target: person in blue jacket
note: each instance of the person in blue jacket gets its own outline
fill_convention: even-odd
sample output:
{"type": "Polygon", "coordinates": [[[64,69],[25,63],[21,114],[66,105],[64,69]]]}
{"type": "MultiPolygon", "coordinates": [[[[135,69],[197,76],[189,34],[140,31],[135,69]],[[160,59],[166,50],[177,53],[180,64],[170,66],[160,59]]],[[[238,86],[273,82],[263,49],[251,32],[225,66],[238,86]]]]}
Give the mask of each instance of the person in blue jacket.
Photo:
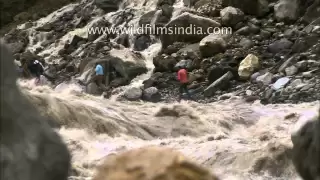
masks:
{"type": "Polygon", "coordinates": [[[99,88],[100,88],[105,91],[106,89],[106,88],[103,84],[103,80],[105,76],[104,75],[104,70],[102,65],[98,62],[96,63],[95,64],[95,74],[86,84],[85,82],[85,86],[89,85],[90,83],[95,82],[99,88]]]}

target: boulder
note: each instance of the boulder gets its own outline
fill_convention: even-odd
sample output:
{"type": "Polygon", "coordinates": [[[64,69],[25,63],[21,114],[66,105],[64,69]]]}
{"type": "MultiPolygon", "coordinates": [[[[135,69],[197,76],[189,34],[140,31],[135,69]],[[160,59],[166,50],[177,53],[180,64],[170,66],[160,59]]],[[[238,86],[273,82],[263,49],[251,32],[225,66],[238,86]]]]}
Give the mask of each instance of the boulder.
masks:
{"type": "Polygon", "coordinates": [[[254,72],[258,69],[260,65],[259,58],[256,56],[252,54],[250,54],[243,60],[242,60],[239,66],[238,71],[239,77],[242,79],[249,79],[254,72]]]}
{"type": "Polygon", "coordinates": [[[141,88],[136,87],[132,87],[132,88],[127,89],[124,94],[124,96],[127,100],[134,101],[141,99],[143,91],[142,92],[141,88]]]}
{"type": "Polygon", "coordinates": [[[209,18],[204,17],[195,15],[187,12],[186,12],[172,19],[169,23],[165,25],[165,30],[169,31],[167,32],[162,32],[160,36],[161,41],[162,43],[162,47],[165,48],[174,43],[175,42],[185,42],[194,43],[198,42],[207,35],[208,35],[208,32],[212,32],[213,28],[222,26],[217,22],[209,18]],[[195,30],[196,32],[193,31],[195,30]]]}
{"type": "Polygon", "coordinates": [[[299,16],[299,0],[280,0],[274,7],[274,15],[276,20],[280,22],[291,22],[297,20],[299,16]]]}
{"type": "Polygon", "coordinates": [[[121,50],[116,49],[112,49],[109,54],[113,57],[110,60],[110,65],[115,68],[116,71],[120,73],[122,77],[130,79],[130,80],[134,78],[139,75],[143,74],[147,72],[147,70],[145,62],[145,58],[139,53],[135,53],[131,51],[128,49],[119,49],[121,50]]]}
{"type": "MultiPolygon", "coordinates": [[[[80,69],[81,77],[78,79],[82,81],[87,81],[91,78],[93,74],[94,68],[96,62],[100,62],[104,69],[104,71],[106,75],[110,75],[111,69],[114,69],[115,73],[116,71],[119,76],[117,77],[123,79],[126,81],[121,80],[121,82],[126,82],[130,81],[137,76],[143,74],[147,72],[147,70],[144,57],[141,54],[132,52],[128,49],[112,49],[109,54],[103,59],[93,60],[95,59],[82,60],[84,61],[81,65],[81,71],[80,69]]],[[[124,83],[119,83],[122,84],[124,83]]]]}
{"type": "Polygon", "coordinates": [[[0,144],[0,150],[1,158],[0,163],[2,179],[27,180],[44,180],[42,179],[54,180],[58,179],[63,180],[68,180],[68,174],[71,169],[70,160],[71,162],[71,156],[67,148],[62,139],[52,127],[58,127],[56,122],[50,117],[41,115],[41,113],[31,101],[29,98],[37,98],[25,91],[16,85],[17,75],[15,69],[13,56],[6,46],[0,42],[0,71],[4,74],[0,77],[1,83],[1,112],[0,117],[1,128],[0,135],[1,139],[0,144]]]}
{"type": "Polygon", "coordinates": [[[267,0],[241,0],[243,1],[235,0],[222,0],[222,6],[225,7],[231,6],[237,8],[241,9],[244,13],[251,15],[259,16],[260,17],[266,15],[269,11],[269,4],[267,0]]]}
{"type": "Polygon", "coordinates": [[[177,54],[183,57],[183,58],[194,59],[192,60],[199,59],[201,55],[200,52],[199,43],[194,43],[196,44],[190,44],[184,47],[177,51],[177,54]]]}
{"type": "Polygon", "coordinates": [[[192,60],[183,60],[179,61],[175,66],[175,69],[179,69],[179,67],[181,67],[185,68],[189,70],[193,69],[192,68],[193,63],[192,60]]]}
{"type": "Polygon", "coordinates": [[[210,57],[220,53],[224,53],[225,52],[227,48],[227,44],[226,40],[227,38],[220,34],[211,34],[201,40],[199,44],[200,48],[201,56],[204,57],[210,57]]]}
{"type": "Polygon", "coordinates": [[[227,26],[235,27],[238,23],[243,21],[244,19],[244,14],[240,9],[229,6],[220,11],[220,15],[222,23],[222,25],[227,26]]]}
{"type": "Polygon", "coordinates": [[[149,35],[142,34],[144,35],[140,35],[136,36],[135,40],[134,41],[134,50],[138,51],[142,51],[148,48],[151,44],[151,42],[152,44],[151,39],[149,35]]]}
{"type": "Polygon", "coordinates": [[[155,87],[150,87],[146,89],[143,92],[143,94],[142,99],[146,101],[155,102],[159,102],[161,100],[161,96],[157,88],[155,87]]]}
{"type": "Polygon", "coordinates": [[[296,124],[291,136],[292,144],[293,142],[292,155],[293,159],[292,160],[295,167],[298,173],[304,180],[319,179],[320,177],[320,130],[319,132],[320,126],[320,108],[317,112],[313,112],[305,113],[311,116],[301,116],[296,124]]]}
{"type": "Polygon", "coordinates": [[[164,55],[155,56],[157,57],[153,58],[153,63],[155,67],[155,71],[158,72],[174,71],[174,68],[177,62],[177,59],[171,56],[166,55],[162,54],[164,55]]]}
{"type": "Polygon", "coordinates": [[[305,14],[304,14],[303,18],[302,18],[304,22],[309,23],[313,22],[315,20],[320,17],[320,0],[313,0],[313,4],[308,7],[305,14]]]}
{"type": "Polygon", "coordinates": [[[116,10],[118,10],[120,1],[116,0],[94,0],[94,4],[98,7],[102,9],[106,12],[118,11],[116,10]]]}
{"type": "Polygon", "coordinates": [[[217,177],[207,169],[185,157],[184,155],[179,152],[172,149],[152,146],[130,150],[122,153],[107,156],[103,162],[98,168],[92,180],[122,180],[126,179],[135,180],[158,180],[160,176],[162,180],[188,180],[193,179],[212,180],[216,180],[220,179],[217,177]]]}

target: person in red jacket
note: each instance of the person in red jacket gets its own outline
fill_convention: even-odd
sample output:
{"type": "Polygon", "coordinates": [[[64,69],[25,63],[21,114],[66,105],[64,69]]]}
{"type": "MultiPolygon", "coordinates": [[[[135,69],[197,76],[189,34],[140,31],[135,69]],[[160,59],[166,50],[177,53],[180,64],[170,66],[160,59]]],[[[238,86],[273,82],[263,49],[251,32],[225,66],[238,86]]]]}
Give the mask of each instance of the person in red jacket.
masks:
{"type": "Polygon", "coordinates": [[[179,97],[178,101],[180,102],[182,98],[183,94],[184,90],[185,91],[189,98],[190,99],[192,99],[187,87],[188,83],[188,73],[186,69],[182,67],[179,67],[179,70],[177,74],[177,79],[179,80],[180,84],[179,93],[179,97]]]}

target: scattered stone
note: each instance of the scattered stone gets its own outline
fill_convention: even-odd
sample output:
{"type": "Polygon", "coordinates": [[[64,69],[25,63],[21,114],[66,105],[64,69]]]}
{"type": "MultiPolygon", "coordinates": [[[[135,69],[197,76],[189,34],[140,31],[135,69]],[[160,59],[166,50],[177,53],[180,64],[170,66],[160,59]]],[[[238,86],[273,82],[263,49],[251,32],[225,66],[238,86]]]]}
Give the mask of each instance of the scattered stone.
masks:
{"type": "Polygon", "coordinates": [[[252,15],[257,15],[255,16],[261,17],[265,15],[265,14],[269,12],[269,6],[268,8],[269,3],[265,0],[253,0],[255,1],[249,0],[245,0],[241,1],[235,0],[222,0],[222,5],[225,7],[230,6],[241,9],[244,13],[252,15]]]}
{"type": "Polygon", "coordinates": [[[272,83],[273,78],[273,74],[268,72],[266,73],[265,74],[258,77],[257,77],[256,81],[258,82],[262,82],[264,85],[268,85],[272,83]]]}
{"type": "Polygon", "coordinates": [[[278,79],[272,86],[272,87],[274,90],[278,90],[284,87],[289,83],[290,79],[291,78],[285,77],[278,79]]]}
{"type": "Polygon", "coordinates": [[[286,75],[288,76],[292,76],[298,73],[299,70],[298,69],[296,66],[289,66],[291,67],[287,67],[285,70],[286,75]]]}
{"type": "Polygon", "coordinates": [[[287,39],[283,38],[283,39],[276,41],[268,46],[268,51],[275,54],[287,49],[292,48],[290,47],[294,44],[292,42],[287,39]]]}
{"type": "Polygon", "coordinates": [[[238,69],[238,73],[240,77],[240,78],[245,79],[249,79],[250,77],[254,72],[254,71],[258,69],[260,65],[259,58],[256,56],[252,54],[250,54],[242,61],[241,62],[238,69]]]}

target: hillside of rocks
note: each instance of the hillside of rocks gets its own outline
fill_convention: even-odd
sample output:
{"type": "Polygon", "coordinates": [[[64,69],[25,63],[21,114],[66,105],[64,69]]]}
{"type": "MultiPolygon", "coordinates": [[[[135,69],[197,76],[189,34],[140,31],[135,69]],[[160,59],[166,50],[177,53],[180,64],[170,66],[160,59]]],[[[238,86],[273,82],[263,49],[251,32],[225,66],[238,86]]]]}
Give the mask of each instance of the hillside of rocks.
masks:
{"type": "MultiPolygon", "coordinates": [[[[241,2],[234,0],[196,0],[184,1],[185,7],[173,6],[177,3],[173,0],[146,1],[142,2],[130,1],[119,2],[107,0],[83,0],[68,5],[39,20],[27,22],[11,30],[4,36],[4,40],[11,48],[17,61],[40,59],[47,67],[46,72],[51,78],[52,86],[56,86],[64,82],[76,82],[75,78],[82,81],[88,80],[95,61],[102,62],[108,75],[105,82],[113,94],[119,87],[127,85],[136,77],[147,72],[146,58],[142,53],[151,45],[161,41],[162,47],[160,53],[153,58],[154,69],[150,78],[144,81],[142,88],[130,88],[124,95],[126,99],[133,100],[143,99],[149,101],[173,101],[178,95],[176,76],[177,65],[184,65],[190,71],[190,90],[197,102],[206,102],[229,98],[233,95],[240,95],[245,97],[250,101],[259,99],[264,103],[295,103],[312,101],[320,99],[319,57],[320,51],[320,0],[299,1],[279,0],[246,0],[241,2]],[[89,34],[85,32],[91,27],[127,27],[132,24],[139,25],[153,24],[157,27],[187,27],[191,24],[202,28],[203,32],[212,27],[224,28],[232,28],[232,34],[170,34],[153,33],[146,30],[143,34],[123,34],[103,33],[89,34]]],[[[102,94],[93,82],[86,90],[91,94],[102,94]]]]}

